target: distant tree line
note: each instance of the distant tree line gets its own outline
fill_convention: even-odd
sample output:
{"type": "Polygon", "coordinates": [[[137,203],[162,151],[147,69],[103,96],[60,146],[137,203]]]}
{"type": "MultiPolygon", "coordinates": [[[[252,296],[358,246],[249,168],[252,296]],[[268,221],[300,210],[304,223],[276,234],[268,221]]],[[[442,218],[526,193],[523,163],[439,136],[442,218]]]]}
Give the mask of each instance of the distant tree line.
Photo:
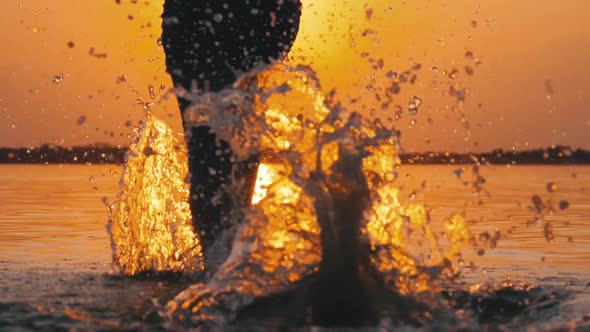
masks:
{"type": "Polygon", "coordinates": [[[490,152],[478,153],[454,153],[450,152],[440,153],[431,152],[423,153],[412,153],[402,154],[401,158],[403,163],[408,164],[473,164],[477,163],[484,164],[518,164],[522,165],[541,164],[590,164],[590,151],[579,149],[573,149],[568,146],[553,146],[546,149],[540,149],[520,151],[505,151],[501,149],[496,149],[490,152]]]}
{"type": "MultiPolygon", "coordinates": [[[[434,152],[406,153],[400,155],[403,164],[472,164],[476,163],[489,164],[590,164],[590,151],[579,149],[572,149],[567,146],[554,146],[549,148],[523,151],[505,151],[501,149],[497,149],[490,152],[478,153],[454,153],[448,152],[440,153],[434,152]]],[[[67,147],[48,145],[43,145],[35,148],[0,148],[0,163],[65,164],[123,164],[128,148],[122,146],[96,145],[67,147]]]]}
{"type": "Polygon", "coordinates": [[[16,164],[20,163],[43,164],[120,164],[124,162],[126,153],[128,149],[127,147],[119,147],[107,145],[95,145],[67,147],[48,145],[43,145],[38,147],[24,148],[0,148],[0,163],[11,163],[16,164]]]}

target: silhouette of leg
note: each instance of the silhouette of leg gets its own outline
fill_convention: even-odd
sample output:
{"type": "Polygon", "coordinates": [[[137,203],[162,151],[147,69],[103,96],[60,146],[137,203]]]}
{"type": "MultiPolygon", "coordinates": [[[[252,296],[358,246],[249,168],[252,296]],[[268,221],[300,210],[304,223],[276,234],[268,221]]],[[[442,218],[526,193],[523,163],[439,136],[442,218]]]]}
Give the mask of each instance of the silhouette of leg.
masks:
{"type": "MultiPolygon", "coordinates": [[[[194,93],[219,91],[233,84],[237,80],[236,73],[248,71],[261,63],[268,63],[285,55],[290,49],[298,31],[301,8],[299,0],[238,0],[234,1],[212,0],[166,0],[164,5],[162,42],[166,55],[167,72],[171,75],[174,85],[194,93]]],[[[232,152],[227,142],[216,142],[216,137],[207,126],[189,128],[185,125],[189,154],[189,170],[191,174],[191,197],[190,202],[195,228],[199,230],[207,265],[210,246],[223,230],[231,225],[224,212],[231,210],[231,200],[223,191],[224,186],[229,185],[232,172],[237,166],[242,173],[255,173],[255,168],[249,163],[238,166],[231,164],[232,152]]],[[[179,97],[179,106],[183,114],[191,103],[179,97]]],[[[255,176],[256,174],[244,174],[244,176],[255,176]]]]}

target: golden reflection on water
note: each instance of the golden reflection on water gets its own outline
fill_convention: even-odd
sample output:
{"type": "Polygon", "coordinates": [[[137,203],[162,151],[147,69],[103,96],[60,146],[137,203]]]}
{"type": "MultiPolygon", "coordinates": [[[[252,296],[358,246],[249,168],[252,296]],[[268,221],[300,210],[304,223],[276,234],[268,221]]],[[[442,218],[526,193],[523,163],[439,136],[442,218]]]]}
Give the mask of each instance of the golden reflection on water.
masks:
{"type": "MultiPolygon", "coordinates": [[[[459,210],[464,212],[472,234],[516,228],[511,234],[504,233],[494,250],[487,248],[485,256],[478,256],[474,248],[464,247],[462,254],[464,262],[463,275],[478,280],[495,277],[501,279],[507,274],[522,278],[533,276],[552,276],[558,274],[590,273],[590,266],[586,263],[590,257],[590,166],[482,166],[481,171],[487,179],[487,188],[492,194],[483,207],[476,204],[472,195],[453,173],[457,166],[437,165],[420,166],[403,164],[400,169],[399,187],[400,197],[406,197],[425,180],[427,184],[415,200],[428,202],[428,210],[432,220],[444,220],[459,210]],[[553,224],[556,237],[551,244],[544,239],[542,224],[526,225],[532,216],[527,208],[532,194],[540,194],[544,197],[550,196],[544,189],[549,180],[559,184],[559,190],[552,195],[557,199],[566,198],[571,204],[569,209],[545,217],[553,224]],[[468,266],[472,260],[477,268],[472,271],[468,266]]],[[[0,261],[36,265],[71,264],[81,262],[110,263],[111,251],[105,229],[108,213],[101,201],[103,197],[115,198],[119,189],[120,165],[0,165],[0,261]]],[[[442,230],[443,225],[434,224],[435,234],[442,230]]],[[[447,250],[445,242],[442,247],[447,250]]]]}

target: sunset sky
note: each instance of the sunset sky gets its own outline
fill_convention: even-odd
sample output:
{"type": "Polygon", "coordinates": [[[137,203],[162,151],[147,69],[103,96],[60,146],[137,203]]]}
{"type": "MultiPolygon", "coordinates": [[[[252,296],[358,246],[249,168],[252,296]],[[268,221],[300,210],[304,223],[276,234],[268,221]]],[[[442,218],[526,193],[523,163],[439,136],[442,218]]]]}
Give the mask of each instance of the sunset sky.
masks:
{"type": "MultiPolygon", "coordinates": [[[[289,61],[308,64],[317,70],[325,90],[335,88],[342,103],[349,108],[368,114],[377,103],[365,87],[372,79],[377,90],[391,85],[385,74],[390,71],[400,72],[421,63],[415,84],[404,86],[394,103],[406,107],[411,97],[417,95],[423,102],[416,116],[406,111],[396,125],[402,132],[402,145],[406,150],[465,151],[489,150],[497,147],[523,149],[560,144],[590,149],[590,0],[410,0],[402,1],[380,0],[305,0],[301,29],[289,61]],[[448,94],[450,85],[467,92],[463,103],[448,94]],[[383,69],[373,70],[368,62],[369,58],[383,60],[383,69]]],[[[154,112],[179,128],[179,116],[174,98],[160,101],[160,86],[170,87],[171,83],[165,71],[163,50],[158,45],[162,0],[141,0],[136,4],[123,0],[118,4],[113,0],[1,0],[0,5],[0,146],[33,146],[45,143],[76,145],[100,142],[127,145],[130,141],[129,135],[145,111],[136,99],[151,101],[149,86],[153,86],[156,93],[154,112]],[[121,82],[124,74],[128,82],[121,82]]],[[[394,113],[394,105],[389,109],[377,111],[375,115],[385,119],[394,113]]]]}

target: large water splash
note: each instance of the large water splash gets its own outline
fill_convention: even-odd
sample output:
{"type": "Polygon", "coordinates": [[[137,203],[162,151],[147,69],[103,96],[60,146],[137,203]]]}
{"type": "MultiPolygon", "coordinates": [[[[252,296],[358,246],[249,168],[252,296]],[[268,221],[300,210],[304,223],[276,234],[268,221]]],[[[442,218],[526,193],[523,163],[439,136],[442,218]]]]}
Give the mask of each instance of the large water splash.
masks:
{"type": "MultiPolygon", "coordinates": [[[[184,120],[195,125],[207,123],[220,139],[230,142],[237,159],[247,159],[253,155],[263,155],[252,205],[241,210],[244,220],[235,220],[237,231],[230,256],[207,283],[194,285],[177,296],[163,312],[166,317],[190,325],[228,322],[235,318],[239,311],[261,297],[286,291],[317,270],[322,257],[321,230],[338,230],[334,203],[340,194],[354,192],[359,184],[366,181],[370,201],[360,221],[363,235],[370,246],[372,264],[383,274],[392,292],[404,295],[429,292],[437,289],[440,278],[454,275],[452,261],[469,234],[461,217],[453,216],[443,224],[444,242],[435,235],[427,209],[421,204],[403,204],[395,183],[399,166],[399,132],[380,123],[348,111],[333,101],[333,95],[324,96],[319,83],[312,70],[301,66],[293,68],[280,63],[268,70],[246,74],[234,87],[215,94],[183,94],[194,103],[184,120]],[[350,182],[350,175],[359,173],[361,182],[350,182]]],[[[202,268],[200,249],[191,226],[187,200],[186,167],[186,149],[163,123],[149,116],[140,132],[131,152],[123,179],[121,194],[114,208],[110,228],[115,264],[124,273],[131,275],[146,271],[196,271],[202,268]]]]}
{"type": "Polygon", "coordinates": [[[114,266],[122,273],[132,275],[144,272],[193,272],[202,270],[203,265],[200,243],[193,230],[188,199],[189,187],[185,180],[188,171],[186,149],[183,143],[176,138],[176,134],[163,122],[152,116],[147,116],[130,149],[120,185],[121,189],[115,204],[111,208],[111,218],[108,224],[108,230],[111,241],[114,266]]]}

